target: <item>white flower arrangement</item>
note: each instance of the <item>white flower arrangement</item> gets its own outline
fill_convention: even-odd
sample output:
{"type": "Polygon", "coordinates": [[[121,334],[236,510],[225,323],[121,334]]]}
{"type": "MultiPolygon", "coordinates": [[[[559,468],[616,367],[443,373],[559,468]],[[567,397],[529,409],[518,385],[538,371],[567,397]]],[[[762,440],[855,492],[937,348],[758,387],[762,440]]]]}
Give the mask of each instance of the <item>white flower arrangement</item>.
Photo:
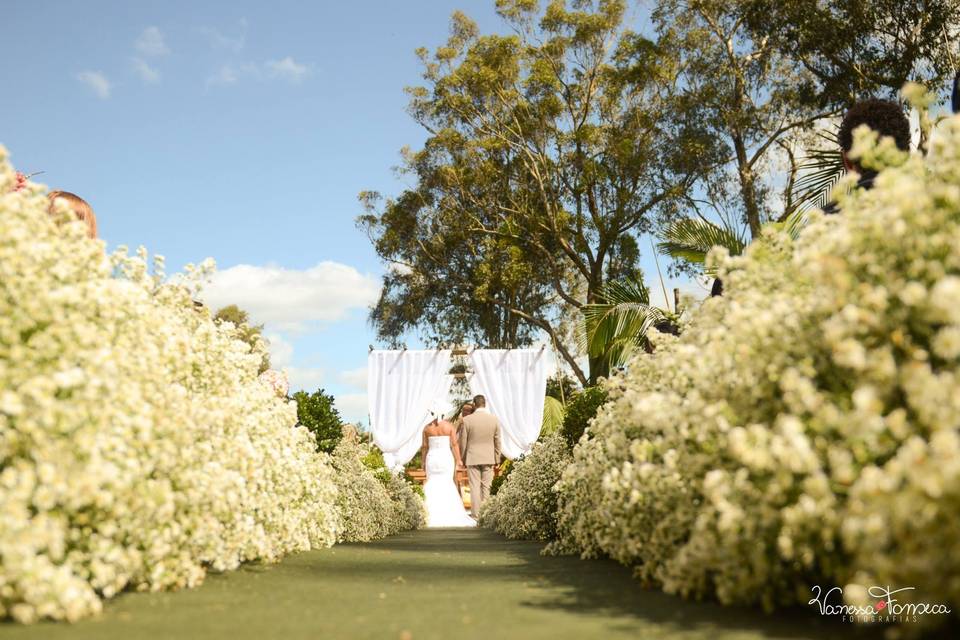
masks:
{"type": "Polygon", "coordinates": [[[370,445],[361,444],[352,429],[348,429],[332,454],[332,464],[335,470],[334,478],[338,487],[337,508],[339,522],[337,542],[364,542],[382,538],[398,532],[421,527],[426,521],[424,505],[408,483],[384,467],[375,471],[367,467],[363,460],[370,452],[370,445]]]}
{"type": "Polygon", "coordinates": [[[570,453],[566,442],[560,433],[555,433],[534,445],[530,453],[518,460],[497,493],[489,498],[484,504],[480,516],[480,525],[492,528],[510,538],[532,539],[545,541],[555,539],[557,531],[557,496],[553,489],[563,470],[570,461],[570,453]]]}
{"type": "Polygon", "coordinates": [[[47,213],[48,201],[40,186],[30,183],[14,191],[15,177],[0,146],[0,569],[0,617],[28,623],[42,618],[73,621],[101,610],[102,601],[125,589],[153,590],[197,586],[208,569],[223,571],[253,560],[274,561],[289,552],[333,544],[337,533],[336,490],[327,456],[317,453],[310,433],[296,425],[296,407],[256,379],[262,353],[255,353],[228,327],[220,327],[191,299],[204,268],[195,269],[177,284],[164,278],[159,258],[151,276],[144,251],[134,258],[121,251],[107,258],[101,242],[87,239],[81,223],[56,224],[47,213]]]}
{"type": "MultiPolygon", "coordinates": [[[[960,424],[960,116],[943,122],[928,157],[902,157],[881,144],[874,154],[898,165],[881,172],[872,191],[858,190],[843,198],[840,216],[815,215],[797,240],[772,227],[739,258],[712,252],[725,284],[724,296],[705,300],[680,338],[659,336],[654,355],[641,354],[608,383],[611,396],[578,446],[555,488],[559,501],[559,537],[549,549],[588,556],[607,555],[635,568],[641,580],[689,597],[714,597],[725,603],[761,603],[768,608],[808,601],[813,583],[843,585],[847,594],[865,593],[870,584],[913,586],[900,600],[924,599],[960,606],[960,424]]],[[[862,132],[857,143],[865,154],[874,152],[862,132]]]]}

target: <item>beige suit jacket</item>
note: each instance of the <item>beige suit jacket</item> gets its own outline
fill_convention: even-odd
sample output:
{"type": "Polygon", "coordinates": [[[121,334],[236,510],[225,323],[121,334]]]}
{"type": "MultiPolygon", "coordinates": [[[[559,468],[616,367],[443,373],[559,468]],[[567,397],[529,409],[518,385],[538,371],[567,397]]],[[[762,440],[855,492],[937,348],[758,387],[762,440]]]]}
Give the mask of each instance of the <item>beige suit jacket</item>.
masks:
{"type": "Polygon", "coordinates": [[[501,457],[500,428],[499,420],[488,411],[478,410],[464,419],[463,424],[462,447],[461,452],[466,466],[491,465],[499,464],[501,457]]]}

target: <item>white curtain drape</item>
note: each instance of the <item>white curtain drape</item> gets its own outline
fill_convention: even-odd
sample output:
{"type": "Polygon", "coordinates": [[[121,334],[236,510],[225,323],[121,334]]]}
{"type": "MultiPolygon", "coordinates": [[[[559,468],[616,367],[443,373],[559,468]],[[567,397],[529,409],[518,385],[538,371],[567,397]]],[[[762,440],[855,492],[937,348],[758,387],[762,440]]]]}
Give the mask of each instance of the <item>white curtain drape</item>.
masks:
{"type": "Polygon", "coordinates": [[[421,445],[421,430],[429,420],[428,414],[431,406],[439,402],[446,403],[453,377],[449,375],[451,350],[404,351],[371,351],[368,357],[368,400],[370,424],[375,444],[382,450],[387,467],[396,470],[412,459],[421,445]]]}
{"type": "Polygon", "coordinates": [[[501,426],[501,447],[504,455],[512,459],[529,451],[539,436],[542,424],[547,375],[547,356],[544,350],[475,350],[470,355],[475,374],[471,382],[472,391],[486,396],[488,409],[499,419],[501,426]]]}

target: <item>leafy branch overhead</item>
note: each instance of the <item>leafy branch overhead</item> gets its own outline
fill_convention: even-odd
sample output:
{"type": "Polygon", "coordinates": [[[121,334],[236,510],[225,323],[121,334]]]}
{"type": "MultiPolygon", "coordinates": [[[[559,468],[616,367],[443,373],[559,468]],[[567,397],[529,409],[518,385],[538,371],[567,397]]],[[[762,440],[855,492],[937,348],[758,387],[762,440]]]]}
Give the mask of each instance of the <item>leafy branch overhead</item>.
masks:
{"type": "Polygon", "coordinates": [[[583,309],[599,303],[608,281],[642,280],[639,248],[644,235],[662,236],[662,247],[685,265],[701,263],[710,246],[718,243],[736,253],[780,213],[820,202],[834,177],[831,153],[800,152],[815,132],[862,94],[894,95],[908,78],[942,86],[960,18],[955,0],[881,0],[876,3],[749,0],[654,0],[648,20],[636,22],[623,0],[536,3],[525,0],[500,0],[496,5],[506,27],[503,34],[485,34],[460,11],[452,16],[449,40],[435,49],[420,48],[424,83],[408,89],[410,114],[428,133],[422,148],[404,150],[400,174],[410,187],[391,198],[370,190],[360,195],[365,212],[357,219],[388,269],[371,319],[381,341],[398,345],[411,332],[428,344],[467,342],[489,347],[517,347],[548,340],[581,385],[608,374],[609,358],[595,351],[583,361],[576,336],[583,309]],[[790,166],[786,188],[781,189],[783,155],[790,166]]]}
{"type": "Polygon", "coordinates": [[[403,170],[417,185],[388,201],[371,192],[361,195],[368,212],[358,221],[367,230],[380,256],[395,268],[385,277],[383,293],[371,317],[382,339],[393,340],[414,329],[430,340],[468,340],[489,346],[522,346],[545,333],[582,384],[605,373],[603,362],[594,359],[584,371],[564,320],[595,300],[607,280],[639,276],[637,239],[676,215],[679,198],[695,183],[700,160],[711,157],[711,142],[695,119],[677,117],[661,87],[672,65],[667,50],[625,28],[626,3],[605,1],[593,9],[569,10],[554,2],[541,19],[529,3],[501,3],[501,13],[515,32],[511,35],[479,35],[475,24],[462,14],[453,15],[451,40],[431,54],[421,49],[426,85],[410,89],[412,115],[431,134],[422,150],[406,154],[403,170]]]}
{"type": "MultiPolygon", "coordinates": [[[[657,250],[674,258],[698,264],[705,264],[707,253],[715,246],[725,247],[731,255],[740,255],[746,246],[746,240],[733,229],[715,224],[707,220],[698,218],[685,218],[672,223],[664,231],[657,250]]],[[[705,267],[705,272],[712,276],[712,271],[705,267]]]]}

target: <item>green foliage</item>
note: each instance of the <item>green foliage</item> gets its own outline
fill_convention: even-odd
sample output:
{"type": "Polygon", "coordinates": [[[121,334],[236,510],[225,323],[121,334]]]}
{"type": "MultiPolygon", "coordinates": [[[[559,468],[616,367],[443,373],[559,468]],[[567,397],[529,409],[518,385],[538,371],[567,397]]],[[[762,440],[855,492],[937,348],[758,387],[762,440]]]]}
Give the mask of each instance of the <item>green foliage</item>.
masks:
{"type": "Polygon", "coordinates": [[[789,202],[783,217],[795,212],[802,213],[813,208],[822,208],[828,203],[832,191],[846,171],[836,133],[820,135],[826,145],[822,147],[809,149],[796,167],[797,178],[793,181],[789,196],[789,202]]]}
{"type": "Polygon", "coordinates": [[[636,349],[646,344],[646,334],[649,329],[669,317],[663,311],[649,304],[649,291],[642,280],[609,281],[598,294],[598,301],[583,307],[583,329],[584,349],[597,362],[595,369],[599,374],[608,375],[612,368],[622,366],[636,349]]]}
{"type": "Polygon", "coordinates": [[[949,34],[955,34],[960,17],[960,4],[952,0],[872,0],[868,3],[854,2],[824,2],[817,0],[793,0],[786,2],[751,0],[752,10],[748,16],[750,27],[757,37],[767,37],[788,56],[803,63],[817,80],[815,92],[808,95],[822,103],[833,102],[846,103],[856,96],[885,95],[894,98],[906,82],[913,80],[934,87],[944,87],[956,71],[955,42],[949,34]]]}
{"type": "MultiPolygon", "coordinates": [[[[703,265],[706,261],[706,255],[713,247],[718,246],[726,248],[730,255],[740,255],[746,246],[746,240],[736,230],[727,225],[718,225],[702,218],[684,218],[669,224],[662,234],[662,240],[658,245],[659,251],[676,259],[703,265]]],[[[714,275],[711,269],[705,268],[705,274],[714,275]]]]}
{"type": "Polygon", "coordinates": [[[403,269],[389,269],[371,318],[381,339],[394,342],[410,330],[420,331],[428,343],[470,340],[486,346],[523,346],[545,332],[581,385],[598,376],[594,361],[584,372],[565,324],[576,309],[593,300],[607,279],[637,276],[639,253],[636,237],[670,218],[711,151],[695,120],[672,117],[657,82],[671,65],[669,51],[628,29],[625,1],[597,3],[553,3],[542,13],[536,3],[512,3],[502,13],[511,35],[480,35],[475,24],[461,14],[454,15],[451,39],[433,53],[421,49],[425,85],[411,89],[410,113],[431,133],[422,150],[406,154],[404,170],[414,187],[385,202],[376,192],[360,194],[367,212],[358,221],[369,234],[379,256],[389,265],[403,265],[403,269]]]}
{"type": "Polygon", "coordinates": [[[333,396],[325,393],[323,388],[310,394],[300,391],[294,393],[293,398],[297,404],[298,421],[312,433],[316,441],[318,450],[329,453],[333,451],[342,437],[343,423],[339,413],[335,407],[333,396]]]}
{"type": "Polygon", "coordinates": [[[544,409],[542,424],[540,434],[540,438],[550,435],[559,429],[563,424],[565,412],[565,407],[560,401],[550,396],[545,396],[544,409]]]}
{"type": "Polygon", "coordinates": [[[546,395],[558,399],[561,403],[565,403],[567,399],[572,398],[575,393],[579,391],[580,387],[576,380],[567,374],[558,371],[556,374],[548,378],[546,389],[546,395]]]}
{"type": "Polygon", "coordinates": [[[676,95],[679,113],[695,113],[707,129],[706,133],[723,150],[715,171],[705,176],[696,195],[690,197],[687,205],[698,213],[705,204],[710,213],[731,221],[746,220],[752,239],[757,237],[770,212],[789,207],[792,197],[790,185],[779,195],[776,174],[770,170],[776,160],[787,159],[795,176],[797,167],[793,149],[807,146],[806,141],[825,119],[840,114],[859,97],[882,94],[893,97],[907,80],[918,80],[941,88],[955,69],[955,44],[950,40],[960,24],[960,5],[954,0],[882,0],[868,2],[805,0],[778,1],[774,0],[656,0],[652,14],[661,44],[675,53],[675,77],[665,85],[676,95]]]}
{"type": "Polygon", "coordinates": [[[501,466],[501,473],[492,480],[491,487],[491,495],[495,495],[506,480],[517,462],[523,458],[523,455],[515,461],[505,460],[501,466]]]}
{"type": "Polygon", "coordinates": [[[375,446],[371,446],[369,450],[362,459],[364,465],[371,469],[376,470],[387,467],[381,450],[375,446]]]}
{"type": "Polygon", "coordinates": [[[422,452],[419,449],[414,456],[404,467],[405,470],[422,470],[423,468],[422,452]]]}
{"type": "Polygon", "coordinates": [[[375,446],[369,446],[369,450],[361,459],[364,466],[372,471],[385,487],[387,486],[394,475],[386,466],[381,450],[375,446]]]}
{"type": "Polygon", "coordinates": [[[586,430],[589,423],[596,415],[598,410],[607,400],[607,391],[602,387],[597,386],[587,388],[573,398],[567,405],[565,418],[563,424],[562,433],[568,445],[572,447],[578,442],[586,430]]]}
{"type": "Polygon", "coordinates": [[[263,325],[250,325],[249,314],[237,306],[232,304],[219,309],[213,317],[214,321],[220,324],[227,322],[232,323],[237,329],[238,337],[248,344],[253,352],[262,354],[262,360],[260,364],[258,373],[262,373],[270,368],[269,353],[262,335],[263,325]]]}

